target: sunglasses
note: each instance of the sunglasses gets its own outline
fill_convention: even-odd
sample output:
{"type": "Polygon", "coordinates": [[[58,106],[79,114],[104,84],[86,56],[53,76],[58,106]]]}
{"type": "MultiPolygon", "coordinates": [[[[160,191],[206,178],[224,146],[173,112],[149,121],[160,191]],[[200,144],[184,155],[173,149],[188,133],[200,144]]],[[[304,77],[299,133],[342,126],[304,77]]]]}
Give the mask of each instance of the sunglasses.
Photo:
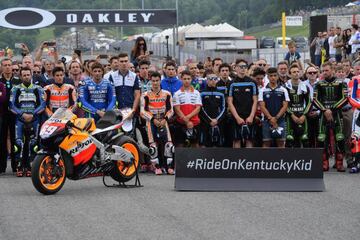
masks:
{"type": "Polygon", "coordinates": [[[17,72],[21,69],[12,69],[13,72],[17,72]]]}
{"type": "Polygon", "coordinates": [[[263,67],[267,66],[265,65],[267,64],[258,64],[258,66],[263,67]]]}
{"type": "Polygon", "coordinates": [[[216,77],[211,77],[206,79],[208,80],[212,81],[210,80],[216,81],[219,79],[216,77]]]}
{"type": "Polygon", "coordinates": [[[248,65],[237,65],[239,68],[246,69],[248,68],[248,65]]]}
{"type": "Polygon", "coordinates": [[[316,72],[308,72],[308,74],[314,75],[318,73],[316,72]]]}

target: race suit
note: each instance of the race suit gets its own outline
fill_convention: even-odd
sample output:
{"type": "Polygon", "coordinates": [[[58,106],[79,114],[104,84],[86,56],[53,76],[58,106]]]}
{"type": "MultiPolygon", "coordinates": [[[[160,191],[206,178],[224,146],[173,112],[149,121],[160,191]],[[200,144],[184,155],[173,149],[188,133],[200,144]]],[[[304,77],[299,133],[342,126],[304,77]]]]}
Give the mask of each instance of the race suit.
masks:
{"type": "Polygon", "coordinates": [[[305,84],[305,83],[300,81],[298,85],[293,84],[291,80],[288,80],[285,85],[289,95],[290,101],[288,104],[288,107],[286,117],[286,129],[287,127],[286,134],[287,134],[286,139],[286,143],[287,147],[301,147],[301,144],[305,148],[309,147],[308,129],[308,125],[306,115],[309,111],[311,106],[311,100],[309,90],[305,84]],[[295,123],[292,118],[292,114],[299,118],[299,117],[304,116],[305,118],[304,123],[300,124],[295,123]]]}
{"type": "Polygon", "coordinates": [[[103,111],[107,111],[112,110],[115,106],[116,100],[115,91],[113,86],[109,80],[103,79],[100,83],[96,83],[91,79],[87,79],[80,88],[80,92],[79,97],[81,104],[82,109],[84,109],[87,117],[95,118],[95,121],[99,120],[100,116],[96,114],[97,110],[103,111]]]}
{"type": "Polygon", "coordinates": [[[200,140],[199,138],[200,145],[210,147],[215,146],[222,147],[224,142],[223,127],[223,121],[226,115],[225,96],[224,94],[218,91],[216,87],[208,87],[201,93],[202,107],[199,114],[201,120],[200,140]],[[216,119],[218,123],[217,125],[213,126],[210,125],[212,119],[216,119]]]}
{"type": "Polygon", "coordinates": [[[69,84],[61,84],[53,83],[55,84],[51,84],[44,87],[45,96],[46,108],[45,110],[48,117],[50,117],[57,109],[62,108],[67,108],[71,109],[74,107],[76,100],[76,92],[74,86],[73,86],[69,84]]]}
{"type": "Polygon", "coordinates": [[[146,128],[149,141],[151,158],[151,162],[157,167],[163,167],[174,168],[173,163],[173,159],[174,147],[172,141],[171,135],[169,130],[168,121],[173,115],[173,110],[171,93],[165,90],[160,90],[159,92],[155,92],[153,90],[145,92],[142,96],[141,101],[141,109],[140,113],[142,118],[146,119],[146,128]],[[161,147],[164,152],[163,157],[167,160],[165,165],[165,162],[160,162],[158,156],[158,148],[161,147]],[[154,121],[155,119],[160,121],[165,119],[166,121],[165,125],[161,127],[155,126],[154,121]]]}
{"type": "Polygon", "coordinates": [[[200,78],[194,78],[196,79],[192,79],[191,84],[194,88],[195,89],[199,91],[200,92],[204,90],[207,86],[206,81],[206,79],[200,78]]]}
{"type": "Polygon", "coordinates": [[[30,168],[30,163],[36,151],[37,147],[39,127],[39,120],[41,112],[45,109],[45,103],[43,99],[43,90],[39,86],[31,84],[27,86],[24,84],[14,86],[11,92],[10,101],[10,110],[16,115],[15,130],[15,147],[16,159],[18,168],[30,168]],[[28,123],[24,121],[23,116],[24,113],[30,114],[34,115],[32,121],[28,123]],[[24,152],[25,143],[27,143],[27,152],[24,152]],[[27,131],[27,134],[24,132],[27,131]]]}
{"type": "MultiPolygon", "coordinates": [[[[228,95],[228,89],[230,85],[232,82],[232,80],[228,79],[226,81],[220,78],[216,85],[218,91],[224,94],[226,98],[228,95]]],[[[233,133],[230,131],[224,131],[224,142],[223,146],[226,147],[232,147],[233,145],[233,133]]],[[[226,100],[225,102],[226,108],[225,117],[223,121],[223,124],[227,126],[231,126],[233,125],[233,121],[231,113],[228,108],[226,100]]]]}
{"type": "Polygon", "coordinates": [[[349,101],[354,110],[352,125],[351,147],[351,151],[354,158],[354,162],[351,164],[352,166],[351,172],[359,172],[360,156],[360,76],[354,76],[348,85],[349,89],[349,101]]]}
{"type": "Polygon", "coordinates": [[[314,97],[313,102],[316,107],[321,111],[319,123],[319,128],[318,141],[320,147],[324,147],[323,160],[323,168],[326,172],[329,168],[329,155],[330,157],[329,146],[330,142],[329,130],[333,130],[335,138],[334,139],[336,147],[335,151],[336,165],[338,171],[343,171],[343,156],[345,149],[345,138],[343,132],[342,112],[341,110],[343,106],[347,103],[347,86],[342,82],[337,80],[333,77],[334,78],[327,79],[320,81],[315,85],[314,92],[314,97]],[[332,111],[332,116],[334,120],[331,122],[327,122],[325,118],[324,113],[327,109],[332,111]]]}

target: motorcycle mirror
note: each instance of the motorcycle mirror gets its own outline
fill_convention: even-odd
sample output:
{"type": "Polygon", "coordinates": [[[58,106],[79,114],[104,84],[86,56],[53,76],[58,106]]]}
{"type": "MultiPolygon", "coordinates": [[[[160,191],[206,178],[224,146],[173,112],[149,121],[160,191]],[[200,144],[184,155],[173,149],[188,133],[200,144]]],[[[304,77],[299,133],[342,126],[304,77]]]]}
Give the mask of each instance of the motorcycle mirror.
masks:
{"type": "Polygon", "coordinates": [[[131,119],[129,120],[124,120],[124,122],[122,126],[122,127],[125,132],[129,132],[131,131],[133,126],[132,125],[132,121],[131,119]]]}

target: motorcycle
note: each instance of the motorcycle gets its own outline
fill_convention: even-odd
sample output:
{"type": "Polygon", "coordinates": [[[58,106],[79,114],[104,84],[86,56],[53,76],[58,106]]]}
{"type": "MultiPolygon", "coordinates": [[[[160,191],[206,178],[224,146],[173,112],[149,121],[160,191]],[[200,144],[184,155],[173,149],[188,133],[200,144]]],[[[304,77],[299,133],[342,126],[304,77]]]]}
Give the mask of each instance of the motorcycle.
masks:
{"type": "Polygon", "coordinates": [[[137,173],[140,159],[138,144],[131,138],[125,135],[122,127],[124,123],[123,118],[120,112],[113,111],[109,111],[95,124],[94,120],[89,118],[78,118],[68,109],[60,108],[43,124],[39,135],[42,148],[37,153],[32,165],[32,181],[35,188],[41,193],[47,195],[54,194],[62,188],[67,177],[71,180],[78,180],[90,177],[104,176],[109,176],[120,184],[123,184],[136,176],[136,184],[140,184],[137,173]]]}

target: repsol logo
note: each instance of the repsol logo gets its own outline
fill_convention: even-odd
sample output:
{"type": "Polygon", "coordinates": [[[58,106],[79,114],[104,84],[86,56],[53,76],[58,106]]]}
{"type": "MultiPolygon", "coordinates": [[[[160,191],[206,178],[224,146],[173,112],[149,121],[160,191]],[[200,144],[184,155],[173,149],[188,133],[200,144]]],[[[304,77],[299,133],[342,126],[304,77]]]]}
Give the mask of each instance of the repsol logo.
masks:
{"type": "Polygon", "coordinates": [[[77,146],[69,151],[70,154],[73,155],[81,151],[82,150],[86,149],[89,145],[93,143],[94,142],[90,139],[89,139],[84,142],[80,143],[79,142],[77,146]]]}
{"type": "Polygon", "coordinates": [[[57,17],[51,12],[44,10],[36,8],[18,7],[20,8],[11,8],[0,11],[0,26],[7,28],[23,30],[41,28],[46,27],[54,23],[57,17]]]}

